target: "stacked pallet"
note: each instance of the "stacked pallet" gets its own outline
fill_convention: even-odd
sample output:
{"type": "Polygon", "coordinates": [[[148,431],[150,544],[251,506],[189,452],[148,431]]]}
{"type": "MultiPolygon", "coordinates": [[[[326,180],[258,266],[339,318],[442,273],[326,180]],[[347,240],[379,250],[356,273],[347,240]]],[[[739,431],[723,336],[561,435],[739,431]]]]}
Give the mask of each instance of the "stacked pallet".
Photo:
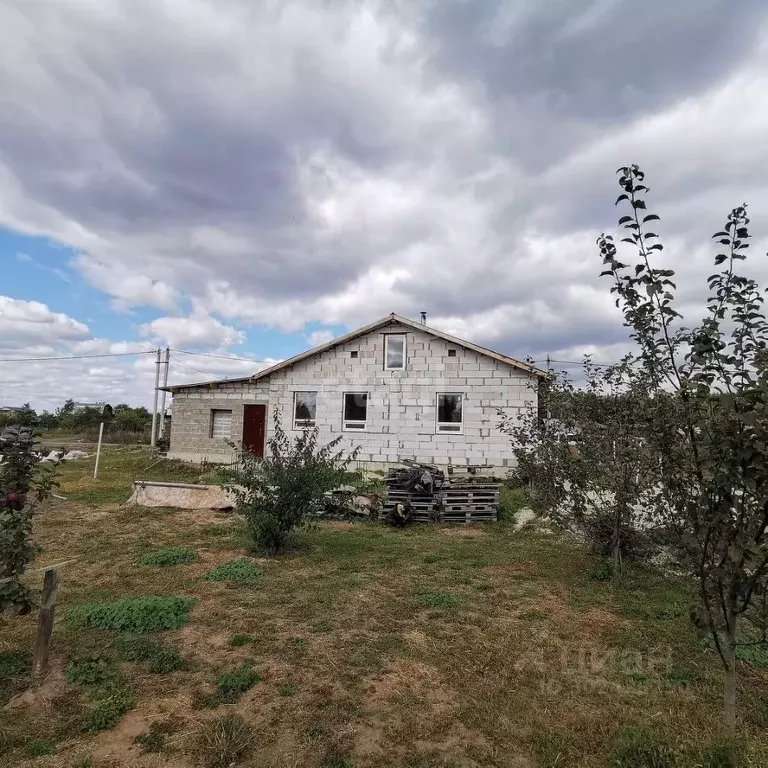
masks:
{"type": "Polygon", "coordinates": [[[421,472],[425,469],[431,473],[433,482],[429,484],[413,483],[414,473],[398,469],[392,470],[385,479],[387,493],[379,514],[379,520],[388,520],[397,504],[410,505],[412,522],[466,523],[496,521],[498,516],[499,500],[499,484],[472,482],[454,482],[444,477],[442,473],[427,465],[422,465],[421,472]]]}

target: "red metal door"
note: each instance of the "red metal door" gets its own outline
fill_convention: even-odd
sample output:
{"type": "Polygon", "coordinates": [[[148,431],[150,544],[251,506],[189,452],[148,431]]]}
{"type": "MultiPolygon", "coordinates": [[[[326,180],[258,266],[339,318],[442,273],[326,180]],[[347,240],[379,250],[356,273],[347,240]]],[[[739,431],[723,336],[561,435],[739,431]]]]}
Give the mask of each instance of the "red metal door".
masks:
{"type": "Polygon", "coordinates": [[[243,448],[253,452],[259,457],[264,457],[266,438],[266,405],[245,405],[243,419],[243,436],[242,440],[243,448]]]}

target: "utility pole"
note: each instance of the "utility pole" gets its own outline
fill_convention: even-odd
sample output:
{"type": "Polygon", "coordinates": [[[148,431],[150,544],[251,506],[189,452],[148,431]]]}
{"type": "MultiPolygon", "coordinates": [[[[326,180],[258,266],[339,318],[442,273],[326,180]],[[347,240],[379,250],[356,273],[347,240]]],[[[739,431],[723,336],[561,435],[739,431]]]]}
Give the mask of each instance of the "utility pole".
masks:
{"type": "MultiPolygon", "coordinates": [[[[165,418],[166,398],[167,392],[163,389],[161,396],[159,433],[160,439],[164,437],[166,419],[165,418]]],[[[165,355],[163,381],[163,388],[167,387],[169,372],[170,352],[170,348],[166,346],[165,355]]]]}
{"type": "Polygon", "coordinates": [[[152,423],[151,428],[151,446],[154,450],[156,446],[157,430],[157,421],[158,401],[160,376],[161,354],[161,350],[158,348],[156,352],[156,364],[153,409],[152,423]]]}

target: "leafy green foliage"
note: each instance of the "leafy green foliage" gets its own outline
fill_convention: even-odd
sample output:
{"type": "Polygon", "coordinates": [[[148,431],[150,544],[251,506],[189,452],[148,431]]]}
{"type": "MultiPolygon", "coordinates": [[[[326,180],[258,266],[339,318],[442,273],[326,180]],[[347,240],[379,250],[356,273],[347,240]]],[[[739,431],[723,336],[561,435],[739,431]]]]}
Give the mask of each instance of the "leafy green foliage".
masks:
{"type": "Polygon", "coordinates": [[[619,734],[614,751],[614,768],[675,768],[677,761],[674,753],[668,745],[661,741],[651,732],[642,728],[631,727],[625,729],[619,734]]]}
{"type": "Polygon", "coordinates": [[[645,175],[636,164],[619,168],[620,202],[627,206],[628,213],[619,219],[626,243],[636,252],[635,265],[622,262],[612,236],[603,234],[598,241],[605,272],[639,351],[627,357],[618,373],[631,390],[644,393],[642,442],[657,460],[658,478],[646,491],[647,504],[664,523],[679,554],[680,563],[698,581],[700,601],[696,624],[710,633],[723,666],[725,681],[725,722],[731,732],[736,728],[736,671],[737,651],[742,623],[758,622],[757,633],[765,638],[767,615],[764,598],[768,584],[768,506],[765,502],[768,475],[768,326],[763,291],[754,279],[738,273],[750,240],[746,207],[738,206],[729,213],[724,228],[713,236],[722,249],[714,257],[715,271],[706,279],[709,291],[706,315],[697,326],[685,328],[676,307],[674,271],[653,261],[663,249],[657,234],[648,230],[648,222],[660,219],[656,214],[647,213],[645,175]]]}
{"type": "Polygon", "coordinates": [[[416,595],[416,599],[421,605],[429,607],[439,608],[443,610],[450,611],[454,610],[464,601],[460,596],[448,593],[432,592],[421,592],[416,595]]]}
{"type": "Polygon", "coordinates": [[[90,686],[100,686],[115,680],[116,678],[116,672],[111,663],[106,659],[99,657],[87,657],[84,658],[72,660],[68,666],[65,673],[66,679],[70,682],[81,685],[90,686]]]}
{"type": "Polygon", "coordinates": [[[39,468],[35,454],[36,441],[31,429],[27,427],[8,427],[0,431],[0,451],[3,455],[3,460],[0,464],[0,612],[28,613],[33,605],[32,595],[28,587],[21,582],[21,578],[28,564],[35,556],[37,549],[32,539],[32,522],[35,511],[47,498],[56,483],[52,467],[39,468]]]}
{"type": "Polygon", "coordinates": [[[167,566],[190,563],[195,561],[197,557],[196,553],[191,549],[180,547],[170,547],[159,549],[151,550],[143,554],[139,559],[139,563],[143,565],[162,566],[167,566]]]}
{"type": "Polygon", "coordinates": [[[305,430],[292,442],[285,432],[275,410],[273,435],[269,440],[270,457],[261,460],[249,451],[239,451],[238,456],[238,468],[231,473],[229,489],[235,497],[237,509],[245,518],[252,548],[269,556],[280,552],[288,545],[295,530],[312,517],[320,514],[324,505],[326,493],[342,484],[349,465],[357,457],[358,449],[345,456],[343,451],[337,451],[341,436],[320,447],[318,428],[305,430]]]}
{"type": "Polygon", "coordinates": [[[90,732],[97,732],[110,729],[116,725],[125,714],[136,706],[138,700],[134,695],[125,689],[118,688],[111,691],[105,696],[99,699],[88,711],[85,718],[85,729],[90,732]]]}
{"type": "Polygon", "coordinates": [[[24,753],[27,757],[34,757],[50,755],[54,753],[54,744],[48,740],[42,739],[32,739],[25,744],[24,753]]]}
{"type": "Polygon", "coordinates": [[[254,739],[251,727],[240,716],[229,714],[205,723],[197,734],[196,743],[196,751],[204,768],[227,768],[243,760],[251,751],[254,739]]]}
{"type": "MultiPolygon", "coordinates": [[[[612,558],[614,576],[619,574],[623,559],[644,559],[649,553],[648,538],[640,532],[638,510],[644,508],[651,493],[658,465],[657,457],[642,438],[646,395],[641,388],[626,385],[624,365],[607,368],[593,365],[588,357],[583,362],[584,385],[578,391],[566,372],[553,372],[544,396],[549,416],[545,419],[535,406],[513,414],[503,413],[499,429],[510,435],[518,465],[517,472],[529,478],[534,496],[545,508],[548,516],[587,539],[598,553],[612,558]]],[[[648,529],[651,521],[645,518],[643,528],[648,529]]]]}
{"type": "Polygon", "coordinates": [[[261,677],[251,664],[243,663],[230,671],[220,675],[217,681],[218,703],[229,703],[235,700],[242,694],[260,682],[261,677]]]}
{"type": "Polygon", "coordinates": [[[238,583],[252,583],[258,581],[263,575],[263,570],[247,557],[241,557],[221,564],[210,571],[205,578],[214,581],[222,581],[238,583]]]}
{"type": "Polygon", "coordinates": [[[184,660],[178,651],[167,648],[159,643],[150,640],[143,636],[125,635],[116,639],[114,645],[116,650],[121,657],[129,661],[146,663],[150,672],[154,674],[163,674],[179,670],[184,668],[184,660]]]}
{"type": "Polygon", "coordinates": [[[69,613],[67,619],[72,626],[105,629],[139,633],[177,629],[187,623],[190,612],[195,603],[195,598],[167,596],[147,596],[135,598],[126,598],[110,603],[84,605],[73,608],[69,613]]]}

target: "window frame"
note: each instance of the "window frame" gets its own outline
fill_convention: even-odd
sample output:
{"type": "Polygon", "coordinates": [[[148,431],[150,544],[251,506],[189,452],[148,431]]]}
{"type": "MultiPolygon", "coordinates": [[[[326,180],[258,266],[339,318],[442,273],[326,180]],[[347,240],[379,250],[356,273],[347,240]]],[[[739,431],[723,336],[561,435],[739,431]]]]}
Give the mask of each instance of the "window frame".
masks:
{"type": "Polygon", "coordinates": [[[451,392],[437,392],[435,396],[435,434],[448,434],[455,435],[464,433],[464,410],[463,406],[464,398],[464,393],[453,391],[451,392]],[[461,422],[439,422],[439,397],[454,396],[460,398],[461,410],[461,422]],[[459,429],[450,428],[458,424],[459,429]]]}
{"type": "Polygon", "coordinates": [[[407,333],[392,333],[384,335],[384,370],[395,371],[406,370],[407,352],[407,333]],[[403,347],[403,362],[402,366],[394,367],[388,365],[388,355],[389,343],[392,338],[397,338],[402,339],[403,347]]]}
{"type": "Polygon", "coordinates": [[[233,416],[233,410],[224,408],[210,408],[210,421],[209,438],[218,442],[225,442],[231,440],[232,436],[233,416]],[[216,414],[228,414],[229,418],[229,426],[227,435],[224,437],[217,437],[215,433],[215,428],[216,414]]]}
{"type": "Polygon", "coordinates": [[[293,393],[292,425],[293,431],[302,431],[315,428],[317,424],[317,399],[318,390],[296,390],[293,393]],[[296,419],[297,397],[300,395],[306,395],[308,394],[314,394],[314,405],[315,411],[314,418],[308,419],[296,419]]]}
{"type": "Polygon", "coordinates": [[[357,432],[362,432],[367,431],[369,406],[370,402],[370,393],[366,391],[344,391],[342,394],[342,431],[357,432]],[[346,399],[347,395],[364,395],[366,399],[365,403],[366,417],[364,421],[349,419],[346,418],[346,399]],[[349,426],[349,424],[355,424],[363,426],[349,426]]]}

